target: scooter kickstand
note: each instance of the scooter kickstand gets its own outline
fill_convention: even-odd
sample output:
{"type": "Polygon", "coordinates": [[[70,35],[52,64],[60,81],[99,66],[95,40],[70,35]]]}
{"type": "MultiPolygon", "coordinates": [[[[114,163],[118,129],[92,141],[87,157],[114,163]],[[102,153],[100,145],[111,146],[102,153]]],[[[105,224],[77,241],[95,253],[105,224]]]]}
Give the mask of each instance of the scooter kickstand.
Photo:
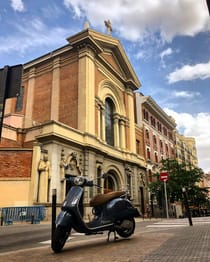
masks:
{"type": "Polygon", "coordinates": [[[115,241],[119,238],[116,236],[116,232],[114,229],[114,231],[109,231],[108,233],[107,242],[111,241],[110,240],[110,236],[112,232],[113,232],[114,236],[114,241],[115,241]]]}

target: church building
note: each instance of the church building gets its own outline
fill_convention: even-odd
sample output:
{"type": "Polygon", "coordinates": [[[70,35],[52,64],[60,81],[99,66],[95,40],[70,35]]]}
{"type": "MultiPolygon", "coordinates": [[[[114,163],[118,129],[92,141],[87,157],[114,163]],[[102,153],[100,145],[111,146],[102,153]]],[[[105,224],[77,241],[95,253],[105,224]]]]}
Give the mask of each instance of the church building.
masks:
{"type": "Polygon", "coordinates": [[[134,205],[144,213],[147,202],[147,189],[146,166],[144,155],[143,131],[136,121],[135,112],[135,91],[140,88],[140,82],[119,40],[113,37],[109,33],[105,34],[93,30],[88,27],[67,39],[67,44],[53,51],[23,65],[24,69],[22,79],[22,84],[19,97],[8,99],[6,103],[0,148],[0,207],[13,206],[43,205],[50,209],[51,205],[52,190],[57,189],[57,203],[61,204],[70,186],[65,179],[65,174],[74,176],[83,175],[101,185],[101,188],[87,188],[85,194],[85,200],[87,208],[90,199],[98,192],[104,193],[116,190],[128,190],[134,205]],[[108,173],[105,179],[100,178],[103,173],[108,173]]]}

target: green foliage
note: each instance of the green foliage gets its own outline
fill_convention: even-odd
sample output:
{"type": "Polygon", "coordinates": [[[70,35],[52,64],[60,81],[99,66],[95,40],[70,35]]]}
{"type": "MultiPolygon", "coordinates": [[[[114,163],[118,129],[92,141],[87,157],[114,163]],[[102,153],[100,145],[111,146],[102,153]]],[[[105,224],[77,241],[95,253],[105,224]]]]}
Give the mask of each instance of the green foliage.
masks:
{"type": "MultiPolygon", "coordinates": [[[[182,188],[186,189],[188,193],[188,198],[190,202],[190,205],[198,206],[205,205],[207,201],[207,194],[208,190],[204,188],[199,188],[198,183],[202,180],[203,174],[202,169],[184,165],[186,164],[179,164],[176,160],[170,159],[163,159],[161,162],[161,167],[160,171],[167,171],[169,175],[169,179],[167,183],[167,192],[170,202],[178,201],[183,200],[182,188]]],[[[150,192],[155,195],[158,202],[161,207],[162,199],[164,196],[164,183],[159,179],[160,173],[153,174],[153,181],[150,185],[150,192]]]]}

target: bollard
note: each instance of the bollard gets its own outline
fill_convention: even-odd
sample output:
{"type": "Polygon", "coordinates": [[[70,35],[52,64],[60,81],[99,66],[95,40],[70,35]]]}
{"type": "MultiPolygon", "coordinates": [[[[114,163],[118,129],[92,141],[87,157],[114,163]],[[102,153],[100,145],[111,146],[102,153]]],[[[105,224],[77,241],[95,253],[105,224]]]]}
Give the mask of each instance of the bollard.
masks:
{"type": "Polygon", "coordinates": [[[56,189],[53,189],[52,192],[52,215],[51,220],[52,218],[51,225],[51,245],[52,247],[52,243],[54,238],[54,234],[56,227],[56,222],[55,224],[56,218],[56,206],[57,196],[56,189]]]}
{"type": "Polygon", "coordinates": [[[34,224],[34,214],[32,214],[31,217],[31,224],[34,224]]]}
{"type": "Polygon", "coordinates": [[[3,220],[4,222],[3,214],[0,219],[0,223],[2,227],[3,225],[3,220]]]}

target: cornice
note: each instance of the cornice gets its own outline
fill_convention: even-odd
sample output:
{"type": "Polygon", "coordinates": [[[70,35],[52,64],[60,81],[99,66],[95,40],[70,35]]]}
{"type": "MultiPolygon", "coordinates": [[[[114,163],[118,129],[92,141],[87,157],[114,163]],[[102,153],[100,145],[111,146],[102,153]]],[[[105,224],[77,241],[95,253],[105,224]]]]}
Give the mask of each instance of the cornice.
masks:
{"type": "Polygon", "coordinates": [[[168,116],[160,106],[153,100],[151,96],[146,96],[142,98],[144,99],[143,103],[149,110],[154,112],[154,113],[158,115],[159,119],[160,117],[163,123],[164,122],[170,127],[175,130],[176,126],[175,120],[172,119],[172,117],[168,116]]]}
{"type": "Polygon", "coordinates": [[[67,46],[64,46],[60,48],[46,54],[33,60],[28,62],[23,65],[24,70],[26,70],[37,65],[38,64],[45,62],[48,60],[50,60],[55,57],[60,55],[72,49],[73,48],[69,45],[65,45],[67,46]]]}

